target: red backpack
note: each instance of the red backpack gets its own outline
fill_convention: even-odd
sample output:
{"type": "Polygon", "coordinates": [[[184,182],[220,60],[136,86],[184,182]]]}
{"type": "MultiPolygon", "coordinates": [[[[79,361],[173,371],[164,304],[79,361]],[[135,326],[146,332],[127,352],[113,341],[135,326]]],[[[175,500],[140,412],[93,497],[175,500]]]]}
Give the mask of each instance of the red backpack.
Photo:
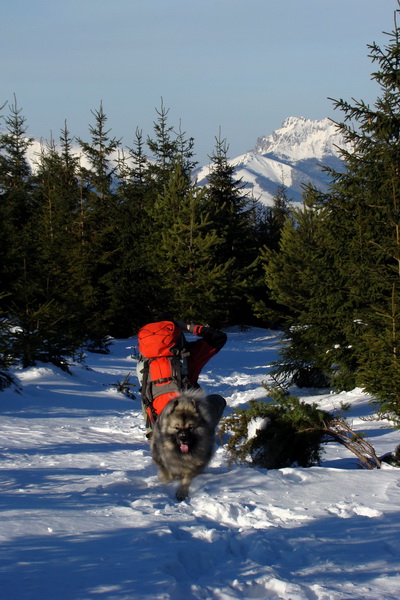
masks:
{"type": "Polygon", "coordinates": [[[188,386],[186,360],[187,354],[184,350],[183,345],[184,337],[178,325],[170,321],[162,321],[154,323],[150,323],[142,327],[138,333],[138,346],[141,357],[143,377],[141,391],[143,401],[151,425],[153,425],[157,417],[165,407],[167,403],[179,394],[182,389],[188,386]]]}

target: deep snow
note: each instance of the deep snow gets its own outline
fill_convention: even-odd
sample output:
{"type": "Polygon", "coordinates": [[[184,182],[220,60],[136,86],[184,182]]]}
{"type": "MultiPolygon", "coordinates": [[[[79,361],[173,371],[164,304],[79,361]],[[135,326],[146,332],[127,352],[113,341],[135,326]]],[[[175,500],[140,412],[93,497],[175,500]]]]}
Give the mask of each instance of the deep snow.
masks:
{"type": "MultiPolygon", "coordinates": [[[[188,501],[179,504],[174,497],[175,485],[160,485],[151,459],[137,392],[135,401],[117,392],[115,384],[130,373],[134,383],[135,362],[132,357],[136,339],[114,341],[109,355],[87,355],[87,368],[72,366],[72,376],[46,364],[15,372],[21,387],[21,394],[9,389],[0,394],[0,492],[0,589],[3,600],[225,600],[258,598],[272,600],[397,600],[400,594],[400,523],[399,514],[400,470],[385,464],[381,470],[360,470],[356,457],[337,444],[328,445],[322,465],[308,469],[292,468],[270,471],[241,466],[228,470],[224,449],[220,446],[205,473],[194,480],[188,501]]],[[[268,365],[275,359],[280,340],[274,332],[254,328],[246,332],[230,330],[227,345],[206,368],[201,381],[206,391],[220,393],[226,398],[230,409],[246,405],[249,399],[266,395],[261,382],[267,378],[268,365]]],[[[367,396],[360,390],[339,394],[315,390],[297,390],[297,394],[327,409],[339,408],[341,402],[352,403],[348,418],[354,429],[365,432],[379,455],[392,451],[400,442],[400,433],[390,428],[389,424],[367,419],[374,412],[367,396]]]]}

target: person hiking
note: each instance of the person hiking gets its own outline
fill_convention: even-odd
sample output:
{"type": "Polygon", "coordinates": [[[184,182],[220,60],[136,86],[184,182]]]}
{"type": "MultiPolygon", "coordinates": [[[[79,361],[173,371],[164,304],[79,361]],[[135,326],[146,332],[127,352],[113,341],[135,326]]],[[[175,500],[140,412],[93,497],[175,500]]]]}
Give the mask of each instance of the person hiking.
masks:
{"type": "MultiPolygon", "coordinates": [[[[157,417],[171,399],[179,395],[182,390],[194,388],[199,388],[198,379],[203,368],[223,347],[228,339],[226,333],[208,326],[180,321],[175,321],[167,315],[161,315],[157,321],[145,325],[138,331],[139,353],[139,358],[137,366],[137,376],[141,385],[141,391],[143,410],[146,422],[146,434],[148,438],[157,417]],[[199,339],[188,341],[185,337],[185,333],[190,333],[199,339]]],[[[219,395],[214,394],[207,397],[207,401],[219,406],[218,410],[221,414],[227,402],[219,395]]]]}
{"type": "Polygon", "coordinates": [[[196,325],[193,323],[188,324],[178,320],[177,323],[183,333],[186,332],[193,334],[200,339],[188,342],[183,334],[183,344],[185,349],[188,353],[187,362],[187,376],[192,387],[199,387],[198,380],[200,374],[203,368],[213,356],[215,356],[223,347],[227,340],[227,335],[222,331],[212,328],[207,325],[196,325]]]}

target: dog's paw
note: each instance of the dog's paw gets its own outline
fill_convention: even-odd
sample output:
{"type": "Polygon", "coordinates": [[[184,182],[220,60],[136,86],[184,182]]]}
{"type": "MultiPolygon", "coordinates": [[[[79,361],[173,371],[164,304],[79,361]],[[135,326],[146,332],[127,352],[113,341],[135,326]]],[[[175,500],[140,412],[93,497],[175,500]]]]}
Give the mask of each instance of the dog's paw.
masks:
{"type": "Polygon", "coordinates": [[[178,501],[182,501],[186,499],[188,497],[189,491],[189,486],[185,485],[180,485],[176,493],[176,498],[178,501]]]}

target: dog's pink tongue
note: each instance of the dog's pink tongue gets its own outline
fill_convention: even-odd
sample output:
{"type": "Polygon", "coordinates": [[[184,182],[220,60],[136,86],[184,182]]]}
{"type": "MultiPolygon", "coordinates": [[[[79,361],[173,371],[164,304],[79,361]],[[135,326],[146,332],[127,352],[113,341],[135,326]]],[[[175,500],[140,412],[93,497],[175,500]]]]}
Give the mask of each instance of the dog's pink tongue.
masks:
{"type": "Polygon", "coordinates": [[[180,446],[180,451],[183,453],[187,453],[189,452],[189,448],[187,444],[182,443],[180,446]]]}

